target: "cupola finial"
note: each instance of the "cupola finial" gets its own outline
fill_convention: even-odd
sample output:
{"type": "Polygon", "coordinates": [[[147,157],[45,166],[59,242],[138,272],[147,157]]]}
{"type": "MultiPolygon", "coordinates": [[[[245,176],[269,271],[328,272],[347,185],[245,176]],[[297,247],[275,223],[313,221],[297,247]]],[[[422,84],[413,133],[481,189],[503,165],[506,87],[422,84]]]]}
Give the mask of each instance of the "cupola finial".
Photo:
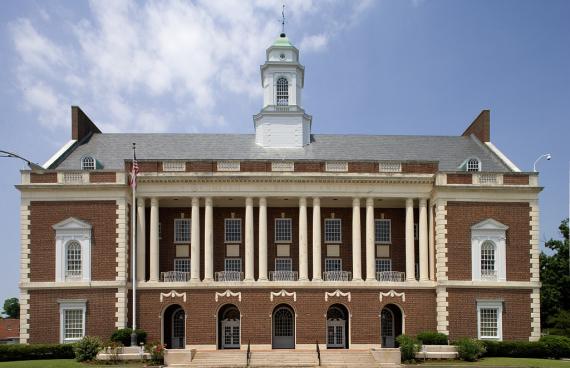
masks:
{"type": "Polygon", "coordinates": [[[282,18],[281,22],[282,26],[282,34],[281,32],[280,37],[286,37],[285,30],[285,25],[286,21],[285,14],[285,4],[283,4],[282,7],[282,18]]]}

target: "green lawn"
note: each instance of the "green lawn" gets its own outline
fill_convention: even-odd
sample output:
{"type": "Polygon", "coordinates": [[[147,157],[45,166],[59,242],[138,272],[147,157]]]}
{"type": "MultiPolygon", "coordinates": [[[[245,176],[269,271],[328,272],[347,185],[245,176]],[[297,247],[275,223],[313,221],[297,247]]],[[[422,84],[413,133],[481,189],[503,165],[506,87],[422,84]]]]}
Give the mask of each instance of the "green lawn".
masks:
{"type": "Polygon", "coordinates": [[[475,366],[480,367],[484,366],[503,367],[537,367],[560,368],[570,368],[570,361],[559,360],[539,359],[515,358],[491,357],[493,358],[484,358],[477,362],[451,361],[433,361],[420,364],[422,365],[432,367],[440,366],[444,367],[455,366],[475,366]]]}
{"type": "Polygon", "coordinates": [[[99,368],[104,367],[111,368],[141,368],[147,366],[141,363],[132,363],[124,365],[101,365],[89,363],[80,363],[71,359],[56,359],[52,360],[38,360],[20,361],[0,362],[0,368],[70,368],[99,368]]]}

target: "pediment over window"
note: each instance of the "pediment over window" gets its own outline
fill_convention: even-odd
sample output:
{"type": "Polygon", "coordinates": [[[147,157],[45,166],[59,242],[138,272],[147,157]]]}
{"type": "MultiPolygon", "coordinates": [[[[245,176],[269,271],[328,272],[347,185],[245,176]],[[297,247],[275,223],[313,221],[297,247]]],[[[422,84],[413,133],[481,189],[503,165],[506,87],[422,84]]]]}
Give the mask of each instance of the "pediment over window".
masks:
{"type": "Polygon", "coordinates": [[[472,230],[499,230],[506,231],[509,227],[491,218],[484,220],[472,226],[471,227],[472,230]]]}
{"type": "Polygon", "coordinates": [[[67,219],[56,224],[52,226],[53,229],[58,230],[88,230],[92,229],[92,225],[86,222],[73,217],[71,217],[67,219]]]}

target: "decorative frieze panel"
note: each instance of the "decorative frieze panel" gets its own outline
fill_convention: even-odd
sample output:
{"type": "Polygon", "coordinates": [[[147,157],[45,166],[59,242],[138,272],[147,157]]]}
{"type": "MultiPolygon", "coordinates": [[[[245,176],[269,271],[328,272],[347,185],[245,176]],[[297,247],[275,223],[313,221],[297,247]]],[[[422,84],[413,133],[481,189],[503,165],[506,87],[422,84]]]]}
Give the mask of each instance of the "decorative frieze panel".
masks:
{"type": "Polygon", "coordinates": [[[397,297],[401,298],[402,302],[405,302],[405,293],[403,292],[399,293],[394,290],[390,290],[389,292],[380,292],[379,295],[379,301],[382,302],[384,297],[396,298],[397,297]]]}
{"type": "Polygon", "coordinates": [[[186,169],[186,162],[184,161],[163,161],[162,164],[163,171],[174,171],[178,172],[187,170],[186,169]]]}
{"type": "Polygon", "coordinates": [[[383,162],[379,162],[379,172],[400,172],[402,171],[402,167],[400,162],[390,161],[381,161],[383,162]]]}
{"type": "Polygon", "coordinates": [[[292,161],[277,161],[271,163],[271,170],[275,172],[293,172],[294,170],[294,162],[292,161]]]}
{"type": "Polygon", "coordinates": [[[174,290],[169,291],[171,292],[165,293],[161,293],[160,296],[160,302],[162,303],[165,297],[166,298],[182,298],[184,303],[185,302],[186,302],[187,295],[186,292],[179,293],[174,290]]]}
{"type": "Polygon", "coordinates": [[[293,297],[293,299],[295,302],[297,301],[296,292],[287,292],[286,290],[282,289],[281,291],[277,292],[270,292],[270,301],[274,301],[274,297],[293,297]]]}
{"type": "Polygon", "coordinates": [[[218,161],[217,164],[217,171],[221,171],[230,172],[240,171],[240,162],[238,161],[218,161]]]}
{"type": "Polygon", "coordinates": [[[331,162],[326,162],[326,171],[329,172],[348,172],[348,162],[344,161],[329,161],[331,162]]]}
{"type": "Polygon", "coordinates": [[[238,297],[239,302],[241,302],[241,292],[233,292],[229,289],[222,293],[215,292],[215,301],[218,302],[220,296],[221,297],[238,297]]]}
{"type": "Polygon", "coordinates": [[[325,301],[328,301],[328,298],[331,297],[347,297],[348,301],[351,302],[351,292],[341,292],[338,288],[336,291],[331,293],[329,292],[325,292],[325,301]]]}

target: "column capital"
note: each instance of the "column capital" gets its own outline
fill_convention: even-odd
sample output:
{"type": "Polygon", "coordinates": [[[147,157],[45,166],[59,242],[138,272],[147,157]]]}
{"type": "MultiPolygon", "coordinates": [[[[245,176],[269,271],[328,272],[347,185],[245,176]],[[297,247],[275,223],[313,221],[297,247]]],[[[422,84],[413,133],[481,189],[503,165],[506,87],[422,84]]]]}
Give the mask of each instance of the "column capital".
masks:
{"type": "Polygon", "coordinates": [[[313,206],[320,206],[320,197],[313,197],[313,206]]]}
{"type": "Polygon", "coordinates": [[[374,198],[367,198],[366,201],[366,206],[374,206],[374,198]]]}
{"type": "Polygon", "coordinates": [[[213,201],[212,197],[206,197],[205,200],[205,205],[207,206],[211,206],[213,205],[213,201]]]}
{"type": "Polygon", "coordinates": [[[158,206],[159,204],[159,199],[156,197],[152,197],[151,200],[151,206],[158,206]]]}
{"type": "Polygon", "coordinates": [[[137,198],[137,205],[140,207],[144,207],[145,205],[145,199],[144,197],[141,197],[137,198]]]}
{"type": "Polygon", "coordinates": [[[259,205],[262,206],[267,206],[267,201],[265,197],[260,197],[259,200],[259,205]]]}
{"type": "Polygon", "coordinates": [[[426,207],[427,205],[427,199],[425,198],[420,198],[419,201],[419,206],[422,207],[426,207]]]}
{"type": "Polygon", "coordinates": [[[192,206],[199,206],[199,197],[192,197],[192,206]]]}
{"type": "Polygon", "coordinates": [[[253,198],[251,197],[246,197],[246,206],[253,206],[253,198]]]}
{"type": "Polygon", "coordinates": [[[301,206],[305,206],[307,205],[307,201],[306,197],[300,197],[299,200],[299,205],[301,206]]]}
{"type": "Polygon", "coordinates": [[[360,206],[361,204],[361,199],[359,198],[353,198],[353,206],[360,206]]]}
{"type": "Polygon", "coordinates": [[[412,198],[407,198],[406,201],[406,206],[409,207],[413,207],[414,201],[414,199],[412,198]]]}

